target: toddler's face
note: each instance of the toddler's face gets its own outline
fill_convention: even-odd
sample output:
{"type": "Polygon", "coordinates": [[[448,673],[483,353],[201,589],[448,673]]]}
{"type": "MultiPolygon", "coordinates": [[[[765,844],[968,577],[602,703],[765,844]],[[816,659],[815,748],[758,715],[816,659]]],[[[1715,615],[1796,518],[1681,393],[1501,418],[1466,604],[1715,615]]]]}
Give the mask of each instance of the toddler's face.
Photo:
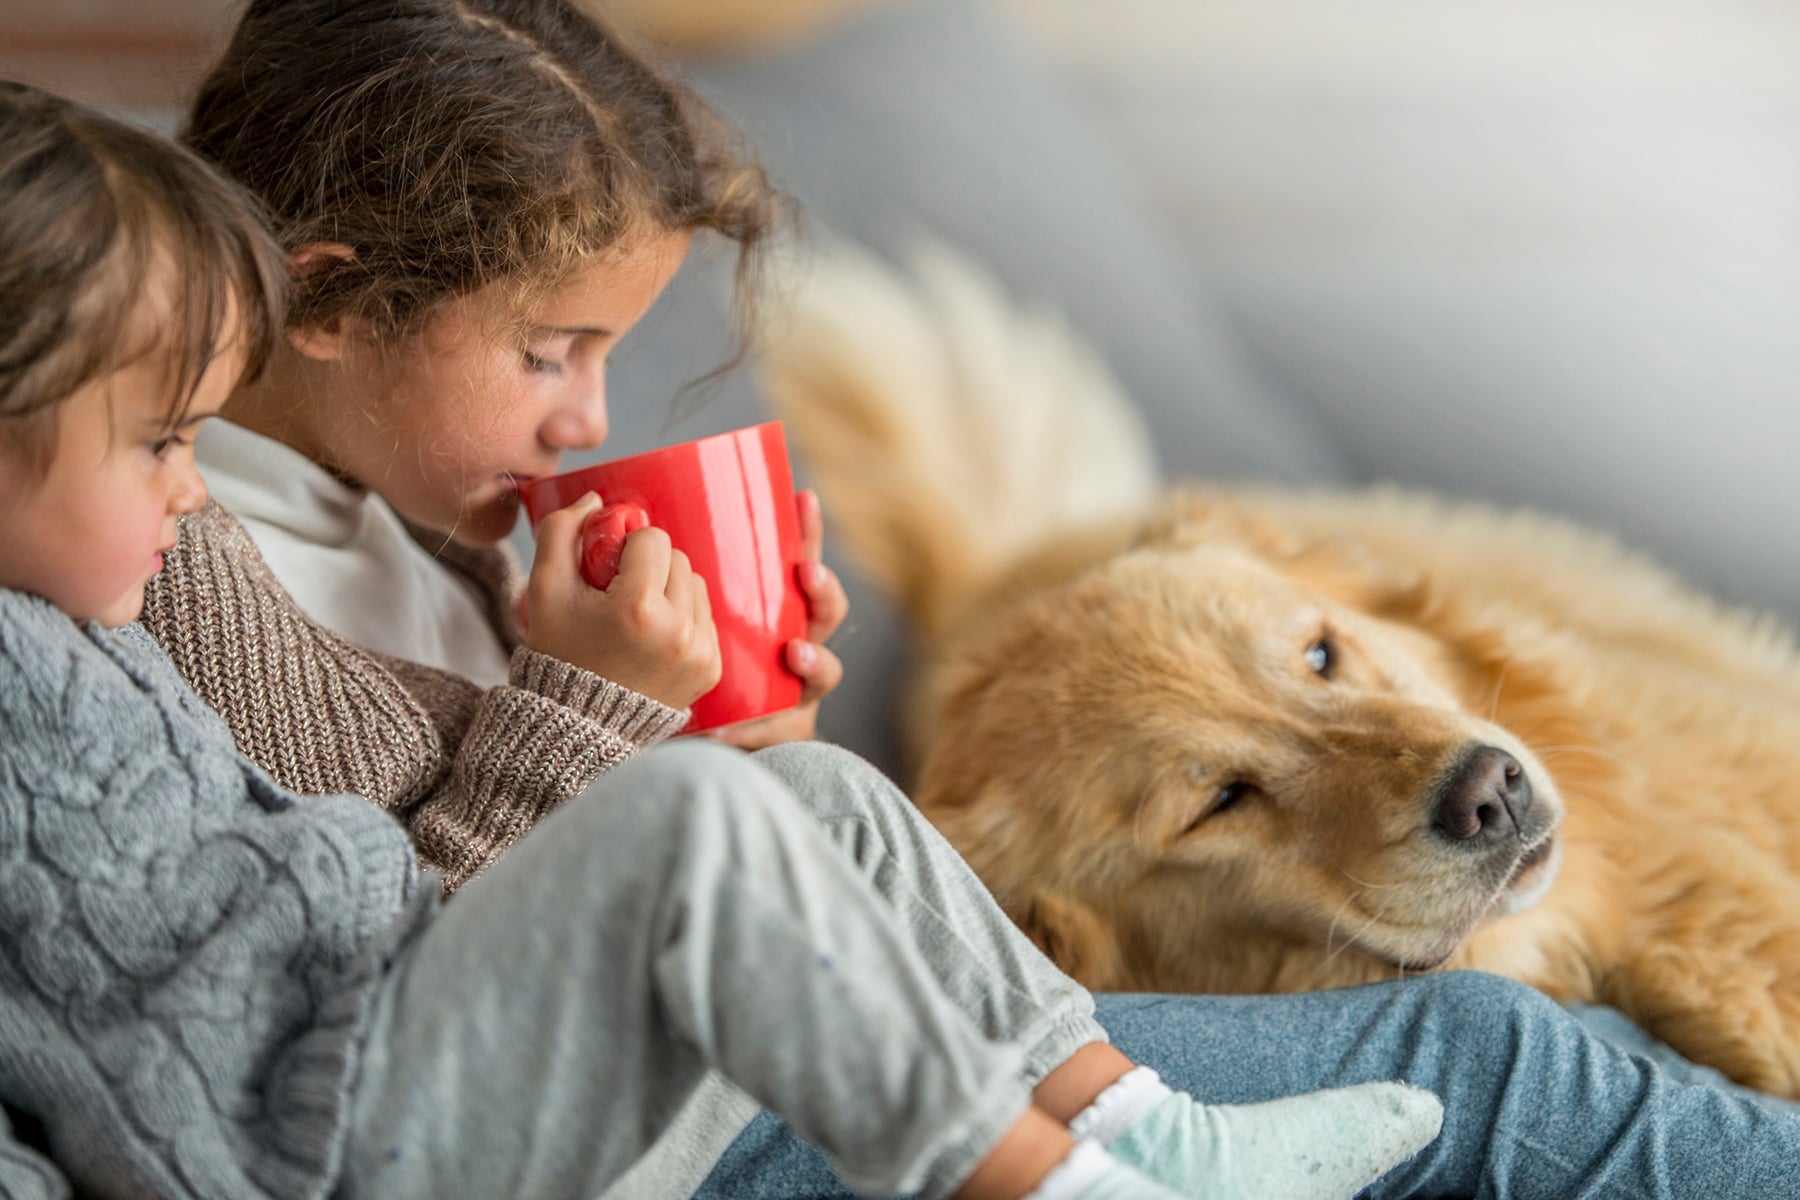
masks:
{"type": "Polygon", "coordinates": [[[162,552],[175,544],[175,517],[199,508],[207,494],[193,463],[192,438],[199,423],[216,413],[243,368],[241,351],[235,349],[214,357],[180,425],[170,430],[166,363],[155,354],[94,381],[59,406],[54,456],[40,479],[9,455],[0,454],[0,494],[6,498],[7,521],[0,523],[0,585],[43,596],[75,619],[119,626],[134,620],[142,610],[145,583],[162,565],[162,552]]]}
{"type": "Polygon", "coordinates": [[[351,385],[326,400],[340,411],[329,415],[322,433],[332,466],[379,494],[405,516],[474,544],[491,544],[505,537],[517,522],[519,482],[558,471],[564,451],[596,448],[608,432],[604,371],[608,355],[664,290],[686,256],[691,237],[684,233],[650,237],[583,270],[538,305],[522,334],[509,319],[508,296],[492,287],[445,305],[418,338],[359,369],[351,359],[351,385]]]}

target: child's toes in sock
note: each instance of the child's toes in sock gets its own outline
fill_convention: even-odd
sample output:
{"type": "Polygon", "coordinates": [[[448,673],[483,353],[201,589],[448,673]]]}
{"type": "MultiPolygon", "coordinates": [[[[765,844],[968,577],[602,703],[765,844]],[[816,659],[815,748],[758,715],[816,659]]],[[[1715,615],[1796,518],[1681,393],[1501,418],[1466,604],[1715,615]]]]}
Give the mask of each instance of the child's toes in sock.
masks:
{"type": "Polygon", "coordinates": [[[1138,1068],[1112,1087],[1070,1125],[1073,1133],[1101,1141],[1112,1154],[1174,1190],[1217,1200],[1246,1200],[1282,1197],[1298,1200],[1345,1200],[1430,1143],[1441,1127],[1442,1105],[1432,1093],[1400,1084],[1376,1083],[1306,1094],[1254,1105],[1202,1105],[1186,1094],[1169,1091],[1147,1068],[1138,1068]]]}

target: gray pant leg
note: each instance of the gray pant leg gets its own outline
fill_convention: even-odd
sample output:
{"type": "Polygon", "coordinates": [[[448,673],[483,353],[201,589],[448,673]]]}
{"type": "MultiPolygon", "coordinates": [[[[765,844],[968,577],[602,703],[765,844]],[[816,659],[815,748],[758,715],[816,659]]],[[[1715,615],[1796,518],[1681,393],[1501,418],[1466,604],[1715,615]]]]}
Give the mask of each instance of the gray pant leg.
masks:
{"type": "Polygon", "coordinates": [[[957,852],[888,777],[853,753],[825,743],[796,741],[758,752],[755,760],[781,778],[898,914],[944,990],[990,1038],[1027,1046],[1026,1080],[1033,1085],[1083,1044],[1108,1040],[1095,1018],[1092,994],[1065,975],[1019,931],[957,852]]]}
{"type": "Polygon", "coordinates": [[[947,998],[889,907],[825,837],[779,780],[741,754],[701,742],[659,748],[605,775],[462,892],[410,946],[385,986],[357,1092],[342,1195],[348,1198],[594,1197],[643,1154],[712,1066],[827,1152],[844,1178],[861,1191],[944,1194],[966,1175],[1028,1104],[1021,1047],[991,1042],[947,998]]]}

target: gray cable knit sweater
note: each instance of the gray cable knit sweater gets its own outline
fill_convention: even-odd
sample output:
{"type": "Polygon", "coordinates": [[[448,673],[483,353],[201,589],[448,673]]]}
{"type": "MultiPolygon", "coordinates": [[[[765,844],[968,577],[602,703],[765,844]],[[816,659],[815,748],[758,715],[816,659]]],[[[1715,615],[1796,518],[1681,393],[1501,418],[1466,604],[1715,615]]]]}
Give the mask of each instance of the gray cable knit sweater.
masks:
{"type": "Polygon", "coordinates": [[[299,802],[237,753],[225,725],[199,702],[143,631],[81,627],[42,600],[0,588],[0,1103],[40,1126],[49,1160],[0,1122],[0,1197],[61,1197],[69,1184],[94,1197],[298,1198],[328,1195],[341,1156],[349,1085],[381,972],[395,950],[427,917],[437,889],[422,885],[407,834],[390,816],[356,796],[334,796],[299,802]]]}

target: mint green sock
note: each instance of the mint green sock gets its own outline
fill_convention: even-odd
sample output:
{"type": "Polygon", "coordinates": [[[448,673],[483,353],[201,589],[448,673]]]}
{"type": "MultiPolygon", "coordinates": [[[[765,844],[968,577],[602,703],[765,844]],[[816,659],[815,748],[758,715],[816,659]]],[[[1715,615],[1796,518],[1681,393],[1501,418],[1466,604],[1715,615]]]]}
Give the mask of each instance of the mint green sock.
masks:
{"type": "Polygon", "coordinates": [[[1093,1141],[1078,1141],[1070,1153],[1024,1200],[1195,1200],[1164,1188],[1128,1164],[1109,1154],[1093,1141]]]}
{"type": "Polygon", "coordinates": [[[1376,1083],[1300,1095],[1255,1105],[1202,1105],[1187,1094],[1169,1091],[1141,1068],[1113,1086],[1122,1092],[1103,1096],[1071,1125],[1071,1131],[1096,1137],[1110,1153],[1172,1190],[1213,1200],[1346,1200],[1428,1144],[1441,1128],[1442,1106],[1432,1093],[1400,1084],[1376,1083]]]}

